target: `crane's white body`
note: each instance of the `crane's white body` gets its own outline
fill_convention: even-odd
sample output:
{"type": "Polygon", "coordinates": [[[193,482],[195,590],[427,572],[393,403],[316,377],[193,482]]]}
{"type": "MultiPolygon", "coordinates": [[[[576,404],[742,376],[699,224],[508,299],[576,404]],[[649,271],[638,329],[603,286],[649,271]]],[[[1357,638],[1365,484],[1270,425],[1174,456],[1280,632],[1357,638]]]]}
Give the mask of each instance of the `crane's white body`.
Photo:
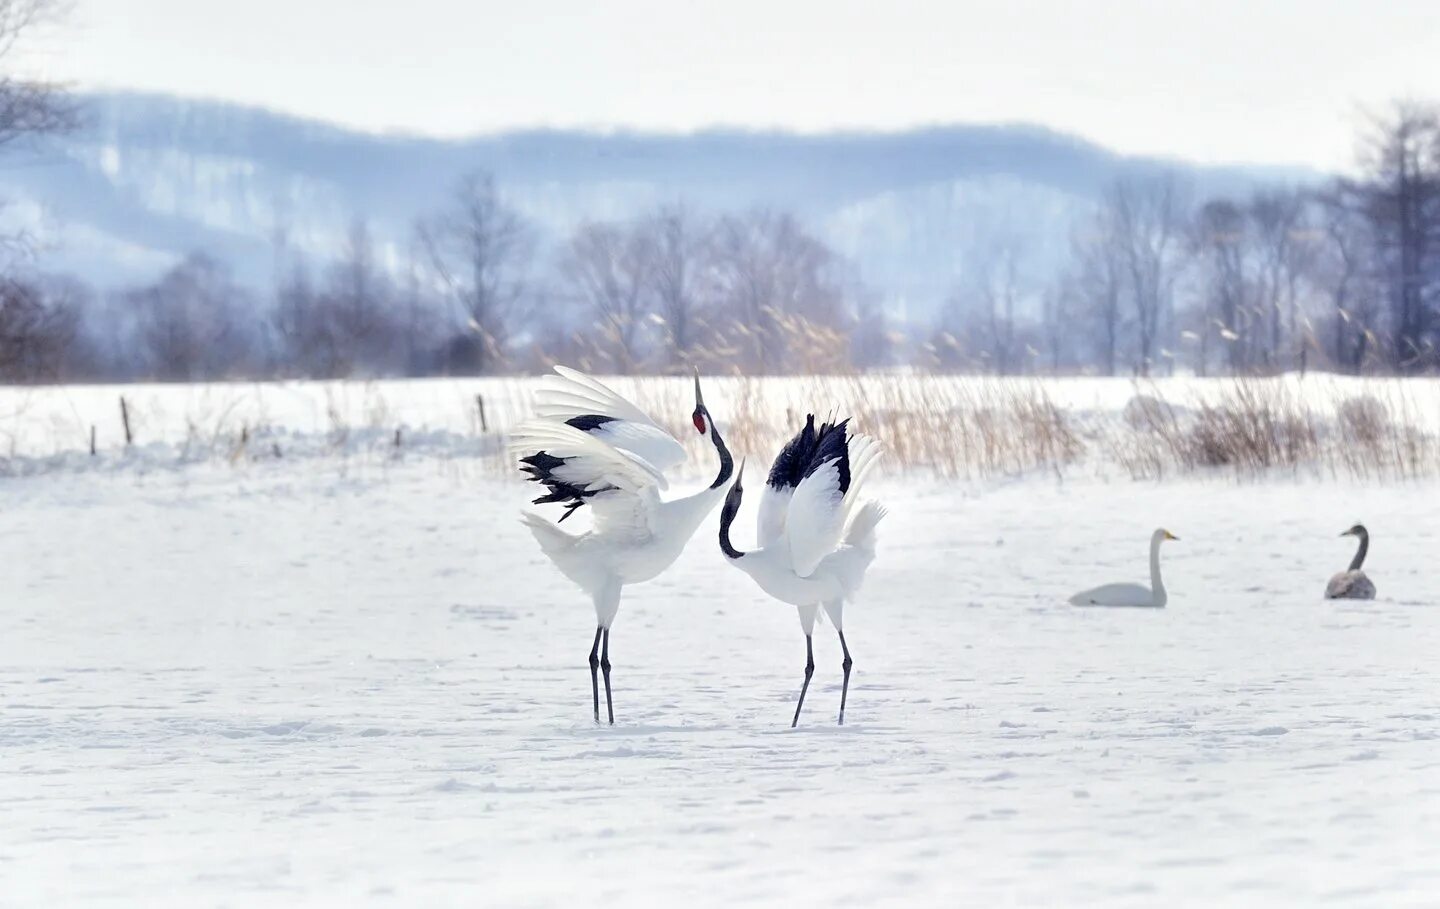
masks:
{"type": "Polygon", "coordinates": [[[1093,606],[1162,608],[1167,604],[1168,596],[1160,573],[1159,554],[1161,544],[1167,539],[1174,539],[1164,529],[1157,529],[1152,535],[1149,552],[1151,583],[1150,587],[1134,583],[1112,583],[1086,590],[1072,596],[1069,602],[1074,605],[1093,606]]]}
{"type": "Polygon", "coordinates": [[[843,631],[843,604],[854,599],[862,584],[865,573],[875,556],[876,526],[886,511],[877,503],[869,502],[863,505],[846,528],[843,541],[817,563],[807,576],[801,574],[787,540],[780,539],[731,561],[733,565],[750,576],[765,593],[777,600],[797,607],[802,627],[807,635],[812,634],[819,606],[823,605],[833,625],[843,631]]]}
{"type": "Polygon", "coordinates": [[[661,501],[653,488],[637,493],[600,493],[590,501],[595,510],[595,524],[590,531],[574,535],[531,512],[521,516],[546,555],[565,576],[593,597],[598,624],[608,629],[616,618],[622,586],[653,580],[675,562],[694,533],[724,495],[723,486],[670,501],[661,501]]]}
{"type": "Polygon", "coordinates": [[[825,463],[793,487],[766,486],[761,498],[757,526],[758,548],[730,562],[753,578],[761,589],[777,600],[796,606],[806,635],[812,634],[818,607],[823,604],[837,630],[843,630],[843,603],[854,598],[875,555],[875,529],[885,510],[877,503],[862,500],[863,481],[880,455],[880,446],[870,437],[855,435],[847,439],[850,476],[847,490],[841,492],[839,466],[835,460],[825,463]]]}

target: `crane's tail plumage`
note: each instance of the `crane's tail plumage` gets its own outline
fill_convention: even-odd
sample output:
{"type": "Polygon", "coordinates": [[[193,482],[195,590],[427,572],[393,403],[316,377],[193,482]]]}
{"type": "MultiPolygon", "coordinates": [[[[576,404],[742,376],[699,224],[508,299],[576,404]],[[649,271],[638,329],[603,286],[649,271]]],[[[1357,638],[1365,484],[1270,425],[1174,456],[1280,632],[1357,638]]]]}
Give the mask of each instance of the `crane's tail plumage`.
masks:
{"type": "Polygon", "coordinates": [[[868,500],[854,513],[846,530],[843,542],[845,545],[864,552],[873,558],[876,544],[876,528],[887,512],[883,505],[873,500],[868,500]]]}
{"type": "Polygon", "coordinates": [[[851,436],[849,442],[850,476],[850,487],[844,498],[843,515],[847,527],[853,522],[859,508],[867,501],[863,497],[864,482],[873,471],[885,450],[883,445],[873,437],[858,434],[851,436]]]}
{"type": "Polygon", "coordinates": [[[561,529],[553,523],[531,512],[521,512],[521,521],[526,525],[546,556],[555,561],[565,555],[574,545],[577,538],[561,529]]]}
{"type": "Polygon", "coordinates": [[[836,575],[840,583],[844,599],[852,599],[861,587],[866,571],[876,555],[876,527],[886,513],[886,508],[872,500],[863,503],[856,511],[845,532],[841,545],[826,561],[836,575]]]}

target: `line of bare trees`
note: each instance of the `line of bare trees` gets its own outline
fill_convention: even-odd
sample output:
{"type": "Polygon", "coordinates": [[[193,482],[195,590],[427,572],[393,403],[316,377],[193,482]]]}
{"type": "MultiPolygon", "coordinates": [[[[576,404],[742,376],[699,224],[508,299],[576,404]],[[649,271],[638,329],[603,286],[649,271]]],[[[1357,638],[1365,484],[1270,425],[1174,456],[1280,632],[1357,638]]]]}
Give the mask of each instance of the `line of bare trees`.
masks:
{"type": "Polygon", "coordinates": [[[990,236],[923,346],[929,366],[948,369],[979,369],[1001,373],[1088,370],[1107,375],[1185,370],[1247,374],[1320,367],[1341,371],[1421,372],[1440,367],[1440,109],[1401,102],[1371,119],[1362,136],[1361,174],[1321,186],[1261,188],[1243,198],[1217,197],[1195,204],[1186,185],[1172,174],[1123,180],[1111,186],[1090,218],[1075,229],[1069,264],[1056,276],[1026,271],[1024,243],[1002,233],[990,236]]]}
{"type": "Polygon", "coordinates": [[[832,371],[887,361],[889,336],[883,319],[844,261],[791,215],[763,210],[707,216],[673,204],[631,220],[585,222],[546,256],[537,254],[535,231],[502,197],[493,180],[481,173],[462,179],[446,209],[418,220],[412,241],[396,263],[393,249],[380,249],[362,221],[354,223],[338,257],[318,269],[278,246],[278,279],[270,298],[239,283],[222,263],[197,251],[149,284],[102,297],[72,280],[38,279],[0,284],[0,379],[11,381],[126,380],[190,381],[226,378],[463,375],[539,370],[557,359],[605,372],[680,370],[690,366],[761,373],[832,371]]]}

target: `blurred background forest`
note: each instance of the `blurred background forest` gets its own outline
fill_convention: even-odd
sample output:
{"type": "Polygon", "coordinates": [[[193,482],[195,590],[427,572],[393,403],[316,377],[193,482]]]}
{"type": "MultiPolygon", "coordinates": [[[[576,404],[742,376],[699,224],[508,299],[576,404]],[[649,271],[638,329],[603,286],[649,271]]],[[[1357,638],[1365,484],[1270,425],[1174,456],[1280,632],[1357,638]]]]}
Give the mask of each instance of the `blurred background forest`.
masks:
{"type": "Polygon", "coordinates": [[[542,131],[447,142],[363,134],[232,105],[138,95],[83,94],[19,68],[16,48],[60,10],[48,0],[0,0],[0,193],[5,201],[0,313],[0,381],[15,383],[516,374],[537,372],[558,361],[605,373],[827,374],[904,369],[994,374],[1255,375],[1316,368],[1348,373],[1433,373],[1440,360],[1440,108],[1404,99],[1355,115],[1355,164],[1344,174],[1129,158],[1039,128],[981,127],[811,136],[715,131],[685,136],[542,131]]]}

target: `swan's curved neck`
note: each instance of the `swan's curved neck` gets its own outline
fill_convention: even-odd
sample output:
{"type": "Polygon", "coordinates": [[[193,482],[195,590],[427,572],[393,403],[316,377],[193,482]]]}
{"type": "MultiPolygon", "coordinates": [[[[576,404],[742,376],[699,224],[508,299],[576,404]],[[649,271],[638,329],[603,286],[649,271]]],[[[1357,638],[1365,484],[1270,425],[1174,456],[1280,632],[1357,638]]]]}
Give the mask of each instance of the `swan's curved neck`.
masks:
{"type": "Polygon", "coordinates": [[[1162,605],[1166,602],[1167,596],[1161,577],[1159,556],[1162,540],[1159,536],[1152,540],[1150,552],[1150,569],[1153,599],[1157,605],[1162,605]]]}
{"type": "Polygon", "coordinates": [[[733,469],[733,458],[707,411],[706,416],[710,423],[710,431],[711,440],[715,447],[719,458],[719,468],[715,479],[709,488],[717,489],[730,479],[733,469]]]}
{"type": "Polygon", "coordinates": [[[1359,571],[1368,553],[1368,546],[1369,542],[1368,531],[1362,529],[1358,534],[1360,542],[1357,552],[1349,566],[1349,571],[1359,571]]]}

